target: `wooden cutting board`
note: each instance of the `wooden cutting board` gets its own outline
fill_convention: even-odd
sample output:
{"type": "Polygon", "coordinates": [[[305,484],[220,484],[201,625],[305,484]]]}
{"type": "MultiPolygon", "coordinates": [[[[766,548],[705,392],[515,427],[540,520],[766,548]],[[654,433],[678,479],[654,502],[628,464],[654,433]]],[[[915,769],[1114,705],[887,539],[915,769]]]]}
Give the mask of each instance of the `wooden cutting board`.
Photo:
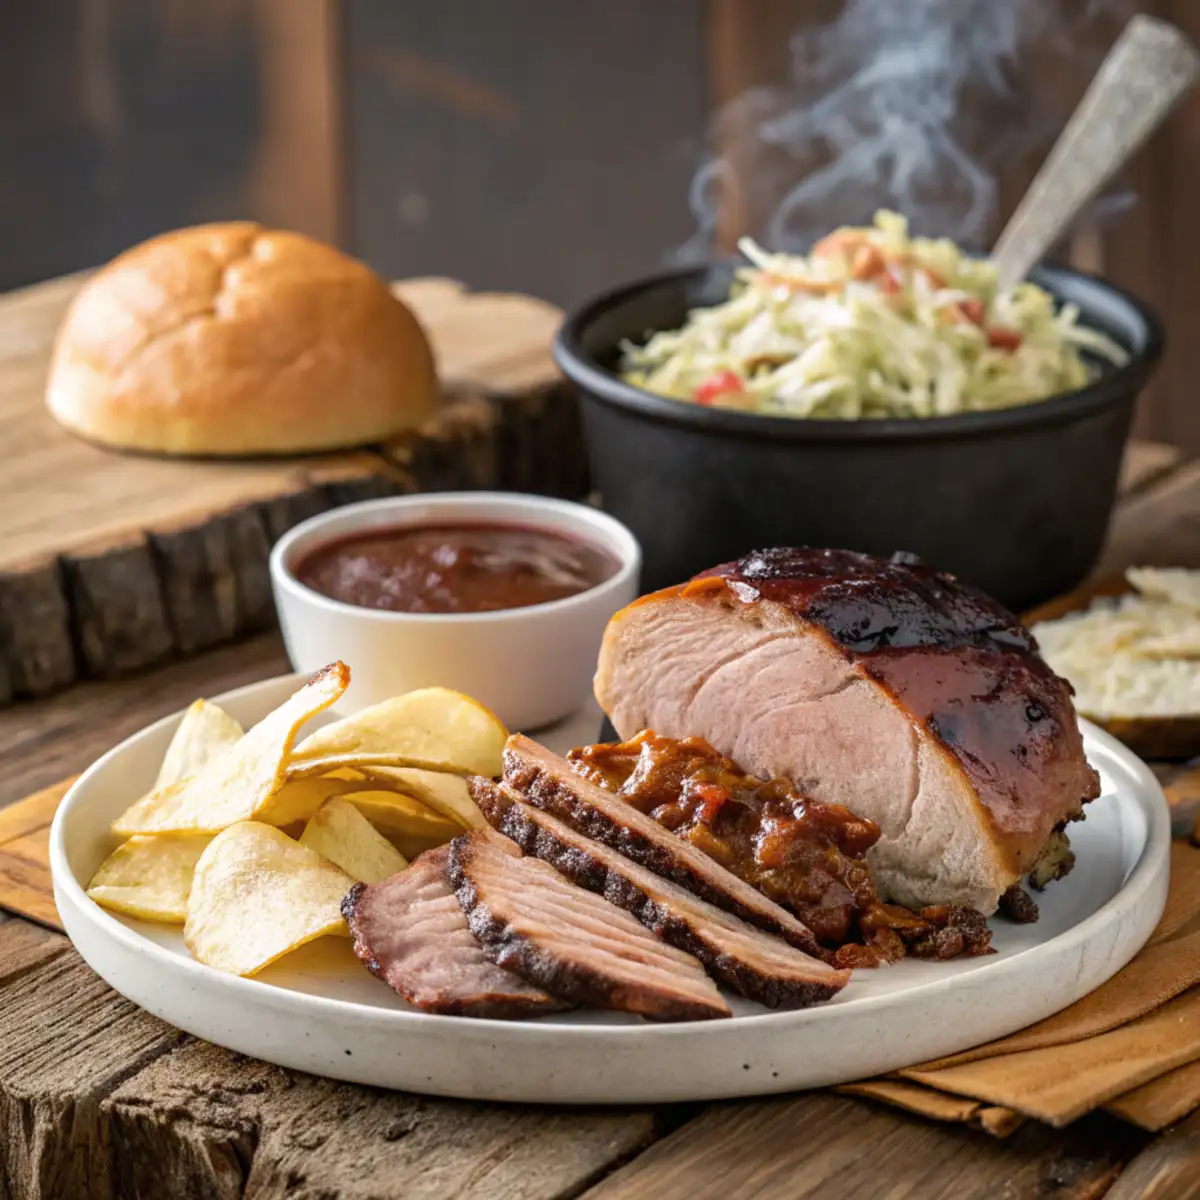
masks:
{"type": "Polygon", "coordinates": [[[554,307],[525,296],[473,293],[451,279],[422,279],[396,284],[393,289],[413,307],[431,336],[448,399],[441,415],[419,434],[359,453],[241,462],[189,461],[119,454],[97,448],[61,429],[44,410],[43,391],[53,334],[84,276],[73,276],[0,297],[0,414],[8,452],[0,463],[0,704],[88,677],[106,677],[142,668],[267,627],[274,621],[266,565],[270,543],[298,520],[336,504],[401,491],[497,486],[576,497],[587,491],[576,409],[552,363],[548,349],[561,315],[554,307]]]}

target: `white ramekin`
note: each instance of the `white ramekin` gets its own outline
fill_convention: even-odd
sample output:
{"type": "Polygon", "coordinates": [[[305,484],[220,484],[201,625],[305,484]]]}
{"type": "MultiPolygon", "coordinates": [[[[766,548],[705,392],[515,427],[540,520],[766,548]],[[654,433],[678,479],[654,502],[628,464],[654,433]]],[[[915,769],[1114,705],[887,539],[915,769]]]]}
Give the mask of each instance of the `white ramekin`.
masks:
{"type": "Polygon", "coordinates": [[[333,509],[297,525],[277,542],[269,558],[273,593],[290,660],[297,670],[311,672],[338,658],[351,668],[351,686],[337,709],[347,713],[419,687],[442,686],[460,690],[490,707],[511,730],[531,730],[553,723],[577,709],[587,696],[605,624],[612,615],[636,597],[642,555],[637,541],[624,525],[595,509],[566,501],[512,493],[470,492],[384,498],[333,509]],[[367,530],[459,523],[511,524],[567,534],[585,540],[614,556],[620,565],[614,576],[585,592],[553,602],[504,611],[473,614],[405,614],[353,606],[326,597],[297,581],[293,568],[310,550],[331,540],[367,530]]]}

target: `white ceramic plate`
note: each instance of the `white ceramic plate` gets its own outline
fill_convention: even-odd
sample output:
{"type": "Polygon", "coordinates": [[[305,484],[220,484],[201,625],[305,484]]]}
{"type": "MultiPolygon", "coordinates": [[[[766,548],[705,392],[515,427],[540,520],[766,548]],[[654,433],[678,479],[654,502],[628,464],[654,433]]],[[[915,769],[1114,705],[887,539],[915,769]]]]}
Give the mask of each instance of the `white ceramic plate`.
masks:
{"type": "MultiPolygon", "coordinates": [[[[734,1097],[822,1086],[886,1072],[1003,1036],[1069,1005],[1107,980],[1139,950],[1161,915],[1168,885],[1169,821],[1163,794],[1151,772],[1113,738],[1085,723],[1086,752],[1103,777],[1104,793],[1070,834],[1079,860],[1071,875],[1038,897],[1042,919],[1027,927],[996,920],[993,957],[944,963],[906,962],[875,971],[859,970],[843,993],[827,1005],[794,1013],[773,1013],[734,997],[734,1019],[658,1026],[622,1015],[591,1011],[518,1023],[417,1014],[354,959],[347,939],[323,938],[249,980],[223,975],[190,959],[179,930],[120,918],[90,902],[82,887],[114,844],[106,828],[114,817],[150,786],[180,714],[151,725],[106,754],[77,781],[58,810],[50,836],[55,898],[67,932],[86,961],[116,990],[164,1020],[208,1041],[284,1066],[364,1084],[473,1099],[567,1103],[649,1103],[734,1097]]],[[[215,698],[248,727],[295,690],[298,678],[286,676],[215,698]]],[[[595,739],[600,716],[591,709],[542,737],[557,750],[595,739]]]]}

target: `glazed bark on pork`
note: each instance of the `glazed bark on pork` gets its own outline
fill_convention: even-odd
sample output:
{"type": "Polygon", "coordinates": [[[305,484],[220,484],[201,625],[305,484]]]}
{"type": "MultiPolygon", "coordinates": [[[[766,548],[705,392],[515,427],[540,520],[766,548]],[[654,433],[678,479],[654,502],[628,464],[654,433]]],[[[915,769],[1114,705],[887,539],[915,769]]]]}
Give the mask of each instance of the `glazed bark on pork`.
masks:
{"type": "Polygon", "coordinates": [[[816,803],[783,779],[764,781],[752,778],[701,738],[670,739],[645,731],[629,742],[588,746],[572,751],[568,757],[578,774],[616,794],[799,917],[840,966],[866,966],[910,955],[943,959],[989,952],[990,932],[980,914],[957,906],[935,906],[917,913],[879,901],[864,857],[880,836],[878,827],[840,805],[816,803]]]}
{"type": "Polygon", "coordinates": [[[1056,833],[1099,793],[1099,779],[1086,760],[1068,683],[1053,674],[1017,617],[976,589],[905,556],[883,559],[848,551],[782,547],[762,550],[634,602],[612,618],[605,635],[595,680],[596,696],[622,739],[648,728],[670,737],[700,736],[759,778],[788,778],[807,796],[826,804],[843,804],[880,827],[880,837],[867,854],[879,895],[911,907],[957,903],[990,915],[1011,885],[1032,875],[1036,882],[1069,866],[1060,844],[1053,867],[1045,858],[1056,833]]]}

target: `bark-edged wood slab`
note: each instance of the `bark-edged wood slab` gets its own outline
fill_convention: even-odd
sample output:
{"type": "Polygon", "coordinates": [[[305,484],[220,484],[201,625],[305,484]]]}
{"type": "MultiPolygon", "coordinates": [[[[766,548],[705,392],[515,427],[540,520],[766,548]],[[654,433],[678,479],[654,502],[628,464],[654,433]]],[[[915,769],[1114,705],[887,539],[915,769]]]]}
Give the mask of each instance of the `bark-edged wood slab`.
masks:
{"type": "Polygon", "coordinates": [[[332,506],[399,492],[478,488],[521,490],[578,498],[587,492],[587,476],[576,405],[550,360],[549,345],[560,315],[554,307],[527,297],[470,292],[451,280],[415,280],[394,285],[430,331],[447,398],[443,411],[422,430],[394,444],[357,453],[247,462],[187,461],[110,453],[66,433],[45,412],[42,396],[52,337],[82,277],[70,277],[0,297],[0,407],[9,453],[0,467],[0,704],[47,692],[82,678],[110,678],[190,655],[274,625],[266,560],[271,543],[293,524],[332,506]]]}

